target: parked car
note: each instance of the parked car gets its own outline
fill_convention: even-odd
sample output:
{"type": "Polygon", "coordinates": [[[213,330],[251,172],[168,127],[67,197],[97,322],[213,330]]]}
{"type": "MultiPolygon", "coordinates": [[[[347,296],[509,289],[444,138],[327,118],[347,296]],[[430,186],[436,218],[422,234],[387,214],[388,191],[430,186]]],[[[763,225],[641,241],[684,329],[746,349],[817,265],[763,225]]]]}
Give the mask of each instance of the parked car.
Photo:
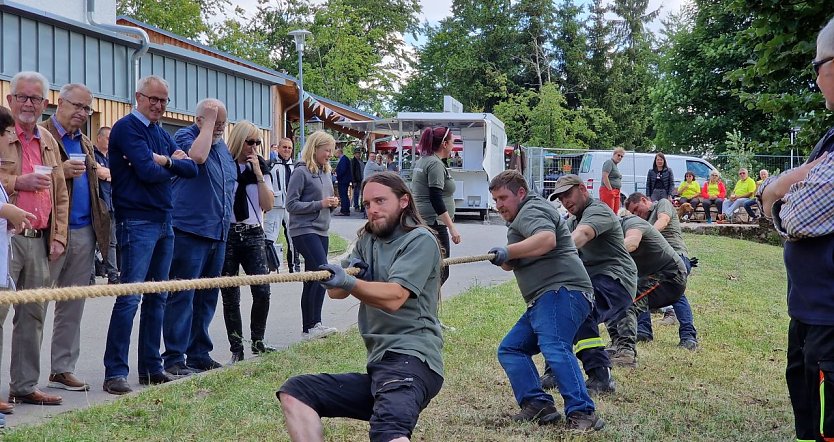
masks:
{"type": "MultiPolygon", "coordinates": [[[[622,161],[617,165],[622,177],[621,196],[623,200],[633,192],[646,192],[646,181],[649,170],[653,167],[655,154],[651,153],[643,153],[627,152],[622,161]]],[[[675,188],[680,185],[687,171],[691,171],[695,174],[696,180],[702,185],[709,177],[710,172],[717,169],[706,160],[697,157],[680,155],[665,155],[668,167],[672,170],[675,181],[675,188]]],[[[602,185],[602,167],[605,161],[612,157],[612,151],[593,151],[584,153],[578,172],[581,179],[585,182],[589,192],[594,198],[599,198],[599,190],[602,185]]]]}

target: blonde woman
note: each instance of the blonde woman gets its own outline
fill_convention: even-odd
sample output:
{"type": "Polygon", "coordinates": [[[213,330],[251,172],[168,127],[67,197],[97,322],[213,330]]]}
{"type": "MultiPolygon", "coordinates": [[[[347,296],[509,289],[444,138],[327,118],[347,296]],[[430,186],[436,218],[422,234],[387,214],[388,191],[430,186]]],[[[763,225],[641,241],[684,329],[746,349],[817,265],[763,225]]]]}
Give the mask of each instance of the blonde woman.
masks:
{"type": "MultiPolygon", "coordinates": [[[[234,126],[229,137],[228,146],[236,167],[237,179],[234,189],[232,224],[229,229],[222,276],[237,276],[241,265],[247,275],[268,274],[264,247],[263,214],[271,209],[274,201],[273,190],[269,182],[263,178],[269,173],[267,162],[257,154],[262,142],[260,129],[248,121],[240,121],[234,126]]],[[[224,318],[232,355],[231,364],[244,359],[242,320],[240,308],[240,287],[221,288],[224,318]]],[[[255,355],[276,350],[264,344],[265,329],[270,301],[270,288],[268,284],[250,286],[253,298],[250,325],[251,351],[255,355]]]]}
{"type": "MultiPolygon", "coordinates": [[[[333,153],[336,144],[334,138],[325,132],[317,131],[308,137],[299,161],[292,172],[287,189],[286,207],[289,214],[289,228],[294,246],[303,257],[306,271],[317,271],[321,265],[327,264],[327,255],[329,244],[328,234],[331,218],[331,212],[339,206],[339,198],[334,196],[331,168],[329,160],[333,153]]],[[[321,314],[326,289],[315,281],[304,282],[301,301],[302,317],[302,335],[305,340],[324,337],[338,330],[322,325],[321,314]]]]}

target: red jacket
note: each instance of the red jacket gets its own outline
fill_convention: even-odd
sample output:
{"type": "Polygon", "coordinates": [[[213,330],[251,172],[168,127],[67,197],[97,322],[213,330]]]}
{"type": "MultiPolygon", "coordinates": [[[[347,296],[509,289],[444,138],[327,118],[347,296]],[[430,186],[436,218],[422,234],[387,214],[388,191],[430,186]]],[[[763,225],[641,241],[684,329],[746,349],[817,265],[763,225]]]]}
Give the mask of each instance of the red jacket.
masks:
{"type": "MultiPolygon", "coordinates": [[[[724,199],[726,195],[726,189],[723,181],[719,180],[718,185],[719,193],[717,197],[718,198],[724,199]]],[[[708,188],[709,182],[708,180],[703,184],[702,189],[701,196],[708,199],[711,197],[708,193],[708,188]]]]}

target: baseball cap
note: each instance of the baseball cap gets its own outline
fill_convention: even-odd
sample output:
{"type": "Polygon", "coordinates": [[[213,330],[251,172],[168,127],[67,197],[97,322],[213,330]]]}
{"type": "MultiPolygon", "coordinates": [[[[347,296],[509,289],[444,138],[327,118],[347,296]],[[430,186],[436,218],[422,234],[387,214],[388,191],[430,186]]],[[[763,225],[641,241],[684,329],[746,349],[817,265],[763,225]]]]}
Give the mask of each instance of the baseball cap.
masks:
{"type": "Polygon", "coordinates": [[[569,190],[574,186],[584,184],[582,180],[578,176],[574,174],[568,174],[561,177],[556,181],[555,186],[553,193],[557,195],[561,194],[569,190]]]}

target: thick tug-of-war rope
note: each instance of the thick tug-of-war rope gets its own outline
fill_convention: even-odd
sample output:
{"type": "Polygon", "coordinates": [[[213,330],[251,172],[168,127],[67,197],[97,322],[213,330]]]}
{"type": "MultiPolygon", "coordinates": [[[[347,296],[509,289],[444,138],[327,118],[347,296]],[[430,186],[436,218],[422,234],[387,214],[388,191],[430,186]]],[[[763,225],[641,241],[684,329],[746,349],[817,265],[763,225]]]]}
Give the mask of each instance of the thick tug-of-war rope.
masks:
{"type": "MultiPolygon", "coordinates": [[[[222,288],[226,287],[294,282],[320,281],[330,278],[330,272],[324,271],[311,271],[311,272],[276,274],[231,276],[225,277],[133,283],[55,288],[28,289],[15,292],[11,291],[0,293],[0,305],[8,305],[39,302],[72,300],[103,297],[131,295],[145,293],[171,292],[192,289],[222,288]]],[[[443,265],[447,266],[491,260],[495,254],[478,255],[443,259],[443,265]]],[[[349,274],[355,275],[359,269],[352,268],[345,271],[349,274]]]]}

